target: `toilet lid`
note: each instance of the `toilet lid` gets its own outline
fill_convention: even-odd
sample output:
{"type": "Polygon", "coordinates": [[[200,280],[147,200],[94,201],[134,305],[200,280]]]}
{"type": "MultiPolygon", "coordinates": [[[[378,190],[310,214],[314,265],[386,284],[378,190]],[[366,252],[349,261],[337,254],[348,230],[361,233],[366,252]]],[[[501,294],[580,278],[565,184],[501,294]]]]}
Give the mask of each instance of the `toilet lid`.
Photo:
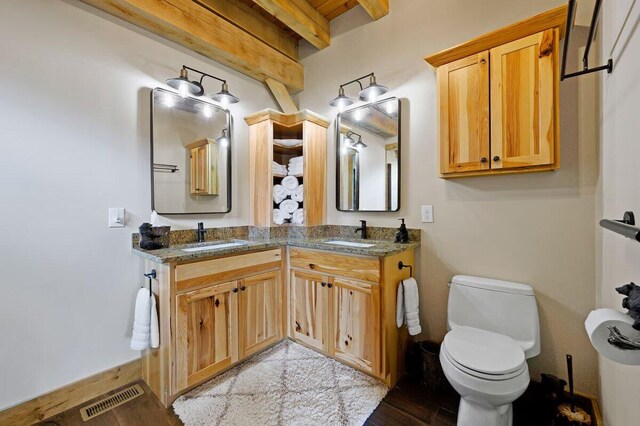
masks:
{"type": "Polygon", "coordinates": [[[445,336],[443,345],[451,359],[460,365],[476,372],[492,375],[506,375],[521,370],[526,361],[523,350],[514,340],[507,336],[471,327],[462,326],[453,329],[445,336]]]}

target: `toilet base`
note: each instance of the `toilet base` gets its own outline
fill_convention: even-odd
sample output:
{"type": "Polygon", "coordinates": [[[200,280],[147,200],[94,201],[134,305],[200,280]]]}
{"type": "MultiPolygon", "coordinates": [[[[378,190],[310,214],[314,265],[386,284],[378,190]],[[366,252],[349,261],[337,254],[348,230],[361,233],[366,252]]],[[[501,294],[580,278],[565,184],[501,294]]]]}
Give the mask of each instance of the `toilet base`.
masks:
{"type": "Polygon", "coordinates": [[[457,426],[512,426],[513,422],[513,408],[512,404],[508,404],[496,407],[489,407],[475,403],[466,398],[461,398],[458,411],[457,426]]]}

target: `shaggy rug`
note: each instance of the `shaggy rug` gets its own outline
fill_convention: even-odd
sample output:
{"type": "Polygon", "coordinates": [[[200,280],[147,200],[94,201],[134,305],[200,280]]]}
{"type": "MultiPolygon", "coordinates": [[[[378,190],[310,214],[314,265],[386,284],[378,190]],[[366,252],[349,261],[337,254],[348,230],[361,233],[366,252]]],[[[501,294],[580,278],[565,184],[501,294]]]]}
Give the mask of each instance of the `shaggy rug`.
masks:
{"type": "Polygon", "coordinates": [[[384,384],[358,371],[293,342],[286,340],[196,388],[176,400],[173,405],[174,411],[185,425],[257,426],[268,425],[341,425],[362,425],[389,390],[384,384]]]}

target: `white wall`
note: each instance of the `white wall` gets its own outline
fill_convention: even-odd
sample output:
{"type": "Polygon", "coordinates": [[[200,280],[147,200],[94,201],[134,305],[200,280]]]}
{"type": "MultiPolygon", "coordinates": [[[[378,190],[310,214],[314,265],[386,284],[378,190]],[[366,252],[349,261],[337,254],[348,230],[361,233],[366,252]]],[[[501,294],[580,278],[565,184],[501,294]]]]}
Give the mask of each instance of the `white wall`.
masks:
{"type": "MultiPolygon", "coordinates": [[[[603,63],[611,57],[614,61],[614,71],[610,75],[602,74],[602,128],[600,148],[601,156],[600,165],[601,169],[597,217],[620,219],[625,211],[630,210],[636,212],[636,221],[640,220],[640,115],[640,32],[638,28],[640,21],[640,4],[631,0],[604,2],[603,10],[601,59],[603,63]],[[614,50],[614,44],[619,34],[628,11],[634,2],[635,6],[614,50]]],[[[601,268],[598,275],[597,291],[598,307],[621,309],[622,296],[615,291],[615,287],[633,281],[638,284],[640,280],[640,244],[598,227],[598,255],[601,260],[601,268]]],[[[600,382],[605,424],[611,426],[638,424],[638,404],[640,400],[640,367],[622,366],[600,356],[600,382]]]]}
{"type": "Polygon", "coordinates": [[[77,1],[25,0],[0,2],[0,191],[2,202],[0,213],[0,292],[0,405],[1,409],[140,356],[128,348],[134,296],[142,281],[140,263],[129,253],[130,235],[150,214],[149,143],[149,89],[164,85],[164,79],[177,75],[182,63],[228,79],[231,91],[242,100],[231,108],[235,118],[235,145],[233,149],[233,209],[231,213],[169,220],[174,227],[193,228],[199,219],[209,226],[247,224],[249,219],[248,160],[248,128],[243,119],[246,114],[275,105],[264,85],[115,19],[77,1]],[[128,225],[123,229],[107,228],[108,207],[126,207],[128,225]]]}
{"type": "MultiPolygon", "coordinates": [[[[392,89],[388,95],[402,98],[402,200],[400,212],[381,214],[341,213],[335,209],[335,173],[328,174],[328,222],[338,224],[357,224],[359,219],[366,219],[371,225],[398,226],[397,217],[406,217],[408,226],[424,229],[417,263],[421,292],[422,338],[441,339],[446,331],[447,283],[454,274],[468,274],[512,280],[532,284],[536,290],[541,320],[542,354],[530,362],[533,378],[543,371],[565,377],[565,353],[573,354],[577,389],[592,394],[597,393],[597,357],[584,332],[583,321],[595,303],[595,191],[597,176],[597,123],[591,99],[596,91],[596,77],[568,80],[561,84],[561,169],[554,173],[468,178],[445,181],[437,177],[437,113],[435,71],[421,59],[427,55],[460,43],[474,37],[566,3],[562,0],[528,1],[493,0],[489,2],[454,0],[444,1],[392,1],[389,15],[374,23],[359,7],[332,21],[332,46],[318,52],[309,47],[303,48],[306,88],[299,97],[301,106],[332,118],[338,113],[327,104],[336,95],[339,84],[373,71],[379,82],[392,89]],[[421,204],[433,204],[435,224],[420,224],[421,204]]],[[[335,147],[331,128],[327,170],[334,170],[335,147]]],[[[571,64],[577,67],[578,48],[572,50],[571,64]]],[[[575,37],[585,39],[586,33],[581,29],[575,37]]],[[[347,87],[347,93],[355,95],[355,87],[347,87]]]]}

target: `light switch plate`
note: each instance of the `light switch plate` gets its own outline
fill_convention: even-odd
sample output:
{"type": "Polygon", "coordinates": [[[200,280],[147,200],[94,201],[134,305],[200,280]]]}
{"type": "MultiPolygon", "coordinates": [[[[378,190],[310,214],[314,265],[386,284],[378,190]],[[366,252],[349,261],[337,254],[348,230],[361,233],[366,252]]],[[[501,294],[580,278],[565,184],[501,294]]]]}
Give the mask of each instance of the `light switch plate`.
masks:
{"type": "Polygon", "coordinates": [[[421,208],[421,222],[426,223],[433,223],[434,221],[433,210],[433,206],[431,205],[422,205],[421,208]]]}
{"type": "Polygon", "coordinates": [[[109,227],[112,228],[120,227],[124,227],[125,223],[125,208],[109,208],[109,227]]]}

